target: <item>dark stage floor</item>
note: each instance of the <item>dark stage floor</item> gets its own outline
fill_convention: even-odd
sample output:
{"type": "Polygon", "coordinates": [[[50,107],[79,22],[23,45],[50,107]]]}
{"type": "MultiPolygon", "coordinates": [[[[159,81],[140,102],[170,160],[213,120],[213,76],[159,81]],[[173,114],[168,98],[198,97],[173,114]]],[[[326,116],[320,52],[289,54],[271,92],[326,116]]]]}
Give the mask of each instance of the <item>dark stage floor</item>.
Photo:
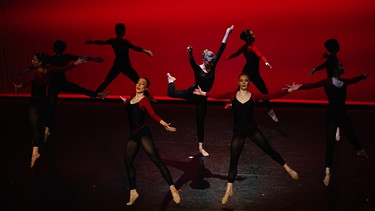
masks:
{"type": "Polygon", "coordinates": [[[354,148],[350,145],[345,136],[336,145],[332,179],[329,187],[323,186],[325,141],[324,130],[324,105],[275,104],[275,110],[281,122],[276,124],[266,115],[266,109],[260,106],[255,109],[256,118],[259,126],[269,140],[271,146],[279,152],[291,167],[298,171],[300,179],[295,181],[274,161],[261,151],[251,140],[247,140],[238,167],[238,177],[234,184],[234,195],[225,206],[221,204],[221,198],[224,194],[228,169],[232,119],[231,112],[223,109],[224,103],[210,102],[206,119],[206,134],[205,147],[211,157],[200,158],[195,133],[194,106],[183,101],[174,102],[162,101],[153,105],[158,114],[177,128],[177,132],[171,133],[150,120],[154,141],[162,158],[168,166],[176,185],[180,190],[181,202],[178,206],[171,199],[168,186],[158,170],[141,150],[136,158],[138,191],[140,195],[134,206],[129,207],[125,205],[129,197],[129,189],[125,168],[123,164],[123,152],[128,134],[128,128],[124,106],[119,100],[98,101],[62,99],[58,102],[50,141],[41,148],[41,157],[33,169],[29,169],[31,153],[31,134],[27,114],[28,98],[0,98],[1,138],[2,149],[1,156],[1,210],[103,210],[107,211],[130,210],[293,210],[375,210],[375,175],[374,171],[375,149],[375,108],[368,106],[350,106],[349,111],[357,136],[367,151],[369,159],[365,160],[358,157],[354,148]]]}

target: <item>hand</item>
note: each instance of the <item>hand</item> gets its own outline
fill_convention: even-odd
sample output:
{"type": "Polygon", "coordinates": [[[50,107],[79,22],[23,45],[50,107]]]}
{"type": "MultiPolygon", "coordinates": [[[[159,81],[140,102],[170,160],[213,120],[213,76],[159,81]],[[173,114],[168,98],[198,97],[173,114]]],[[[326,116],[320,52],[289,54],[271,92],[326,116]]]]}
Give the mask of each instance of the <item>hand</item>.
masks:
{"type": "Polygon", "coordinates": [[[144,49],[143,51],[148,55],[151,57],[153,56],[153,53],[149,50],[144,49]]]}
{"type": "Polygon", "coordinates": [[[126,104],[127,99],[121,96],[120,95],[120,99],[124,102],[122,103],[126,104]]]}
{"type": "Polygon", "coordinates": [[[309,76],[312,76],[316,71],[315,67],[309,74],[309,76]]]}
{"type": "Polygon", "coordinates": [[[17,84],[13,83],[15,90],[15,92],[18,92],[21,88],[22,90],[22,84],[17,84]]]}
{"type": "Polygon", "coordinates": [[[176,130],[176,128],[175,127],[171,127],[170,124],[172,123],[168,123],[164,126],[167,131],[171,132],[175,132],[176,130]]]}
{"type": "Polygon", "coordinates": [[[294,81],[292,85],[290,85],[286,84],[286,85],[288,88],[288,92],[291,92],[299,89],[302,85],[303,84],[295,84],[295,83],[294,81]]]}
{"type": "Polygon", "coordinates": [[[190,53],[192,53],[193,49],[192,46],[189,45],[187,48],[187,51],[190,53]]]}
{"type": "Polygon", "coordinates": [[[198,88],[193,91],[193,94],[204,96],[206,95],[206,92],[202,91],[199,85],[198,88]]]}
{"type": "Polygon", "coordinates": [[[265,66],[271,69],[272,69],[272,67],[269,62],[265,62],[265,66]]]}
{"type": "Polygon", "coordinates": [[[363,79],[363,80],[367,80],[366,79],[368,75],[368,72],[362,75],[363,79]]]}
{"type": "Polygon", "coordinates": [[[88,58],[85,56],[81,56],[81,58],[80,56],[76,62],[74,62],[74,65],[78,66],[78,65],[86,63],[88,58]]]}
{"type": "Polygon", "coordinates": [[[227,29],[226,32],[228,34],[230,34],[234,28],[234,25],[233,25],[227,29]]]}

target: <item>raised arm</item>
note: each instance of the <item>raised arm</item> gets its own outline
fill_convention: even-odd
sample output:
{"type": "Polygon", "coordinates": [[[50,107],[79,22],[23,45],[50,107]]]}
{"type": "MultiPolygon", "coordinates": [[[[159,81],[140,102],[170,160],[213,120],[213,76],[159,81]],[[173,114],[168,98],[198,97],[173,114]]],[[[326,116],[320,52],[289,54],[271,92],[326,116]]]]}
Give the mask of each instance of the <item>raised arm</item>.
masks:
{"type": "Polygon", "coordinates": [[[226,43],[228,38],[230,34],[234,28],[234,25],[230,26],[232,27],[227,28],[226,32],[223,38],[222,43],[226,43]]]}

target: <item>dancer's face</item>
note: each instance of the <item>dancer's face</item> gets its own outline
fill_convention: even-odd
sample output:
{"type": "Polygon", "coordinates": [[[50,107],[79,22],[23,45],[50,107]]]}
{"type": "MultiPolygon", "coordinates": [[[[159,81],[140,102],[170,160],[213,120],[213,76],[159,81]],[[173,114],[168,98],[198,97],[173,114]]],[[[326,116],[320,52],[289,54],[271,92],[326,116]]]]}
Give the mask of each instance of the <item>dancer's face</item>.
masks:
{"type": "Polygon", "coordinates": [[[249,77],[246,75],[241,75],[238,80],[238,86],[239,86],[241,90],[247,90],[250,82],[249,77]]]}
{"type": "Polygon", "coordinates": [[[136,86],[136,93],[142,93],[148,89],[148,85],[146,79],[142,78],[140,78],[137,83],[136,86]]]}
{"type": "Polygon", "coordinates": [[[36,55],[35,54],[32,60],[32,65],[33,67],[37,67],[41,65],[42,63],[42,61],[41,63],[36,55]]]}

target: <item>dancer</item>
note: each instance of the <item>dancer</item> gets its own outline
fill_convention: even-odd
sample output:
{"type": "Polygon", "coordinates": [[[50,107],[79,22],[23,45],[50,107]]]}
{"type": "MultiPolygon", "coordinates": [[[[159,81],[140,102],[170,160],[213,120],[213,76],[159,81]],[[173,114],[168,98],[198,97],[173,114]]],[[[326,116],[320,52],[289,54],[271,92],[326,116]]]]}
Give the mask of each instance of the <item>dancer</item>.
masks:
{"type": "MultiPolygon", "coordinates": [[[[55,72],[57,73],[52,73],[48,87],[49,111],[47,112],[45,132],[44,135],[44,141],[46,142],[50,134],[50,129],[52,122],[53,115],[58,97],[58,96],[61,91],[70,93],[83,94],[92,98],[98,97],[103,100],[110,92],[100,93],[86,89],[79,86],[73,83],[68,81],[65,75],[65,72],[55,72]]],[[[53,66],[64,66],[68,65],[70,61],[76,60],[80,57],[75,55],[69,54],[63,54],[67,46],[65,42],[61,40],[55,40],[53,47],[55,54],[49,58],[49,63],[53,66]]],[[[103,59],[100,57],[87,57],[87,61],[103,62],[103,59]]]]}
{"type": "Polygon", "coordinates": [[[322,80],[315,83],[303,84],[300,88],[300,90],[317,88],[320,87],[324,87],[325,92],[328,98],[328,107],[325,115],[326,139],[326,153],[325,163],[326,167],[325,172],[325,176],[323,180],[324,185],[327,186],[329,185],[331,174],[331,169],[333,160],[333,156],[335,140],[335,134],[337,127],[340,127],[347,135],[350,143],[354,146],[357,151],[357,155],[367,158],[367,154],[358,140],[353,130],[351,121],[346,109],[345,102],[346,100],[347,86],[358,82],[367,78],[368,73],[349,79],[341,79],[340,76],[343,72],[343,68],[332,68],[329,73],[331,77],[322,80]]]}
{"type": "Polygon", "coordinates": [[[109,84],[117,77],[119,73],[122,73],[128,77],[132,82],[137,83],[139,79],[139,76],[135,69],[131,66],[129,55],[129,49],[140,52],[143,52],[152,57],[153,55],[151,51],[142,48],[134,45],[128,40],[123,38],[126,32],[126,26],[122,23],[116,23],[115,28],[116,38],[111,38],[107,40],[86,40],[86,44],[111,45],[115,54],[115,60],[104,81],[97,89],[96,92],[100,92],[104,91],[109,84]]]}
{"type": "Polygon", "coordinates": [[[167,73],[168,83],[168,91],[167,96],[174,98],[181,98],[193,101],[195,104],[196,110],[196,114],[197,134],[199,146],[199,152],[205,157],[209,156],[209,153],[203,148],[204,132],[204,121],[206,113],[207,105],[207,98],[204,96],[198,96],[193,94],[194,89],[199,86],[202,90],[207,92],[210,91],[214,83],[215,75],[215,69],[218,62],[226,46],[226,44],[229,34],[233,31],[234,26],[233,25],[227,29],[219,49],[216,55],[211,51],[207,49],[203,51],[202,58],[203,56],[203,64],[199,65],[195,62],[193,55],[193,48],[190,46],[187,48],[190,64],[194,72],[195,84],[184,90],[176,90],[174,83],[176,78],[167,73]]]}
{"type": "Polygon", "coordinates": [[[146,112],[157,122],[164,126],[166,130],[172,132],[176,131],[176,128],[170,126],[172,123],[167,123],[158,116],[154,111],[147,96],[149,95],[148,90],[151,82],[146,78],[140,78],[136,86],[136,94],[127,103],[125,98],[121,97],[126,105],[126,110],[128,114],[128,119],[131,133],[126,146],[124,160],[127,171],[130,188],[130,198],[126,205],[130,205],[134,204],[139,195],[136,189],[136,171],[133,162],[140,147],[144,149],[147,155],[158,168],[169,185],[172,196],[175,203],[180,203],[180,197],[178,192],[174,185],[171,175],[167,167],[161,159],[153,143],[150,128],[145,123],[144,117],[146,112]]]}
{"type": "MultiPolygon", "coordinates": [[[[260,74],[259,67],[259,59],[265,64],[265,66],[271,69],[272,67],[268,61],[260,52],[258,48],[254,46],[255,38],[255,34],[251,30],[245,29],[240,35],[240,39],[246,43],[242,46],[235,52],[225,59],[231,59],[240,55],[241,53],[245,57],[246,63],[243,68],[242,72],[246,73],[250,78],[251,81],[262,94],[268,94],[268,90],[265,83],[260,74]]],[[[275,113],[269,100],[264,100],[265,105],[268,110],[268,114],[275,123],[279,121],[275,113]]]]}
{"type": "Polygon", "coordinates": [[[49,57],[47,53],[36,53],[32,61],[32,64],[35,70],[33,73],[34,74],[31,80],[26,82],[22,84],[14,84],[15,90],[17,92],[21,89],[26,87],[31,84],[31,94],[29,108],[29,118],[31,123],[33,134],[32,144],[33,146],[31,161],[31,168],[34,166],[35,162],[40,156],[39,151],[39,147],[43,139],[42,134],[43,127],[42,126],[42,117],[48,105],[47,97],[46,93],[49,80],[51,73],[65,71],[74,67],[81,64],[85,63],[87,59],[86,57],[81,57],[73,64],[63,67],[55,67],[48,65],[47,66],[49,57]]]}
{"type": "Polygon", "coordinates": [[[251,93],[247,90],[250,83],[249,76],[245,73],[241,73],[238,80],[238,88],[236,92],[229,93],[221,95],[214,95],[204,91],[199,87],[195,89],[194,94],[211,97],[217,99],[230,99],[232,104],[233,116],[233,135],[231,143],[230,164],[228,175],[228,180],[225,194],[222,199],[222,204],[227,204],[229,197],[233,197],[233,184],[237,174],[237,167],[240,156],[245,142],[245,138],[249,138],[274,160],[283,167],[292,178],[296,180],[298,179],[298,174],[288,166],[284,160],[269,144],[266,138],[260,130],[259,130],[253,117],[253,108],[255,103],[261,100],[267,100],[281,97],[289,93],[298,89],[301,85],[294,84],[287,89],[271,94],[266,95],[262,94],[251,93]]]}
{"type": "MultiPolygon", "coordinates": [[[[333,39],[329,39],[324,42],[324,45],[327,51],[324,52],[322,56],[326,59],[325,62],[320,65],[316,66],[310,73],[309,75],[312,76],[316,71],[320,71],[321,70],[326,69],[327,78],[331,78],[332,77],[334,73],[334,69],[340,69],[344,74],[344,68],[342,64],[339,60],[337,56],[337,54],[340,50],[340,46],[338,41],[336,39],[332,38],[333,39]]],[[[336,141],[339,141],[341,136],[340,133],[340,129],[341,128],[337,127],[335,137],[336,141]]]]}

